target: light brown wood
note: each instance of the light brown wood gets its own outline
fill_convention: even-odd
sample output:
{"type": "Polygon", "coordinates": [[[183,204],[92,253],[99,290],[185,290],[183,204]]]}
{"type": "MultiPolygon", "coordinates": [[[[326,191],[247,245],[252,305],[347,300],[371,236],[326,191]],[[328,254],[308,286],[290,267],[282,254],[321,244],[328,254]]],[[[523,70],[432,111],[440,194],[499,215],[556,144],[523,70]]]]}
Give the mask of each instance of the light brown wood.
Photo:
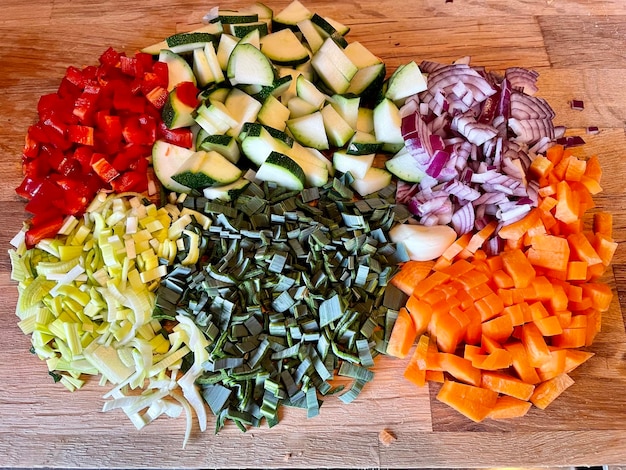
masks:
{"type": "MultiPolygon", "coordinates": [[[[460,467],[613,465],[626,464],[626,336],[624,324],[626,281],[626,252],[621,244],[608,279],[617,294],[603,321],[603,330],[590,350],[597,354],[572,374],[576,383],[544,412],[533,408],[527,417],[514,421],[473,423],[434,400],[438,387],[418,389],[401,378],[405,361],[383,358],[377,361],[375,382],[369,384],[356,402],[346,407],[335,398],[326,399],[320,416],[308,421],[301,410],[285,409],[280,426],[252,430],[245,434],[230,425],[219,434],[194,432],[186,451],[181,449],[185,419],[161,419],[140,432],[119,412],[101,413],[103,388],[94,383],[73,394],[49,380],[45,364],[29,353],[29,340],[19,331],[14,314],[16,291],[10,277],[9,257],[0,256],[0,316],[2,323],[0,354],[0,465],[8,467],[243,467],[460,467]],[[379,443],[378,433],[386,428],[398,438],[387,447],[379,443]]],[[[469,54],[475,63],[497,70],[513,65],[531,67],[541,72],[539,95],[547,99],[556,111],[556,122],[585,137],[589,144],[582,149],[588,156],[597,152],[605,169],[604,192],[596,198],[598,206],[614,213],[615,238],[622,243],[626,236],[626,166],[624,162],[626,109],[626,60],[623,52],[626,36],[626,3],[621,0],[466,0],[361,1],[327,2],[312,0],[304,2],[310,9],[351,25],[350,40],[359,40],[387,62],[391,72],[403,61],[428,59],[451,61],[469,54]],[[584,99],[585,111],[573,111],[568,104],[571,99],[584,99]],[[599,126],[602,132],[595,136],[584,136],[586,126],[599,126]]],[[[131,52],[175,32],[192,29],[213,4],[193,0],[106,1],[80,0],[36,1],[4,0],[0,8],[0,34],[4,44],[0,51],[0,153],[0,198],[3,224],[0,228],[0,242],[5,248],[26,217],[23,202],[13,193],[20,180],[20,157],[25,131],[35,118],[38,95],[54,91],[67,66],[92,64],[108,45],[131,52]]],[[[245,0],[226,0],[218,4],[226,9],[246,6],[245,0]]],[[[267,2],[276,11],[287,5],[287,0],[267,2]]]]}

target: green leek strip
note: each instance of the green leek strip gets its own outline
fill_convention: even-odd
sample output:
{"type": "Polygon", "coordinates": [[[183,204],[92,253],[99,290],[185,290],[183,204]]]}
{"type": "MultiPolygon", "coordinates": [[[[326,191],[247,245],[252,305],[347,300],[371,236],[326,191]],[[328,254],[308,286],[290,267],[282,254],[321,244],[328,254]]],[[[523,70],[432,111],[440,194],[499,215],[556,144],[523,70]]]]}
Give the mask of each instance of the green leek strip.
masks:
{"type": "Polygon", "coordinates": [[[364,386],[367,382],[358,379],[355,380],[350,389],[346,392],[339,396],[339,398],[343,403],[347,404],[353,402],[358,396],[361,392],[364,386]]]}

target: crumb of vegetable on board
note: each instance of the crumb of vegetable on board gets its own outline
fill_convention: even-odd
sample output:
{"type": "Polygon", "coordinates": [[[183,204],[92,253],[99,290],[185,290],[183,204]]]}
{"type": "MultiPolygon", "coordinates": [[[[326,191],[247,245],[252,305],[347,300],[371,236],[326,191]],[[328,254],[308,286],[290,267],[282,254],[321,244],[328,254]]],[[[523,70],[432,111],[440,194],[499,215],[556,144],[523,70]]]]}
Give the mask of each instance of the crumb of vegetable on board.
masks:
{"type": "Polygon", "coordinates": [[[379,441],[385,446],[390,446],[397,438],[393,432],[387,429],[384,429],[380,431],[379,436],[379,441]]]}

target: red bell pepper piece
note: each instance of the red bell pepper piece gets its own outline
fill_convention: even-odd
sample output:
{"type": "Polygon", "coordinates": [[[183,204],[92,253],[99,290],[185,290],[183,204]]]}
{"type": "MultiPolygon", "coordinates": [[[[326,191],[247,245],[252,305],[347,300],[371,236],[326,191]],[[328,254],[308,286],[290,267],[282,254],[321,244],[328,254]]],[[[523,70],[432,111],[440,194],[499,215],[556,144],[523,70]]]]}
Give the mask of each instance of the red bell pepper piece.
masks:
{"type": "Polygon", "coordinates": [[[56,216],[49,220],[31,226],[27,231],[25,237],[26,247],[31,248],[37,245],[41,240],[54,237],[62,227],[65,219],[61,216],[56,216]]]}
{"type": "Polygon", "coordinates": [[[157,109],[162,109],[167,101],[168,93],[167,89],[161,86],[157,86],[145,94],[147,100],[157,109]]]}
{"type": "Polygon", "coordinates": [[[40,142],[34,138],[30,131],[30,127],[25,137],[25,142],[23,150],[23,157],[29,159],[36,158],[39,154],[40,146],[40,142]]]}
{"type": "Polygon", "coordinates": [[[191,130],[187,128],[170,129],[162,122],[160,122],[158,130],[158,137],[172,144],[187,148],[191,148],[193,144],[193,134],[191,130]]]}
{"type": "Polygon", "coordinates": [[[159,81],[159,85],[165,87],[163,88],[168,88],[169,82],[169,71],[168,66],[165,62],[155,61],[152,67],[152,72],[157,75],[159,81]]]}
{"type": "Polygon", "coordinates": [[[90,146],[94,145],[94,131],[93,127],[88,126],[76,125],[70,125],[68,129],[68,135],[70,142],[82,145],[86,145],[90,146]]]}
{"type": "Polygon", "coordinates": [[[74,66],[71,66],[66,69],[65,77],[67,80],[78,88],[82,90],[84,86],[85,79],[82,71],[74,66]]]}
{"type": "Polygon", "coordinates": [[[99,60],[101,64],[106,65],[113,67],[117,67],[120,62],[120,58],[121,54],[117,52],[111,47],[110,47],[100,56],[99,60]]]}
{"type": "Polygon", "coordinates": [[[103,154],[94,154],[91,160],[97,159],[91,163],[91,166],[94,171],[104,182],[109,183],[114,179],[118,177],[119,173],[106,159],[103,154]]]}
{"type": "Polygon", "coordinates": [[[146,172],[132,171],[127,171],[111,182],[111,186],[116,193],[120,193],[129,191],[142,192],[146,191],[148,186],[147,177],[146,172]]]}
{"type": "Polygon", "coordinates": [[[182,82],[176,86],[177,94],[178,99],[184,104],[190,107],[195,107],[199,104],[198,97],[199,91],[197,87],[191,82],[182,82]]]}
{"type": "Polygon", "coordinates": [[[107,142],[119,142],[122,137],[122,125],[120,117],[116,115],[111,115],[106,111],[101,111],[96,118],[98,129],[102,131],[102,137],[107,142]]]}
{"type": "Polygon", "coordinates": [[[26,206],[26,210],[32,214],[37,215],[44,214],[49,211],[52,205],[59,202],[62,203],[63,199],[63,191],[48,178],[45,178],[34,192],[30,200],[26,206]]]}
{"type": "Polygon", "coordinates": [[[44,180],[33,176],[26,176],[22,181],[20,185],[16,188],[16,192],[19,196],[29,200],[36,194],[44,180]]]}
{"type": "Polygon", "coordinates": [[[136,57],[129,57],[125,55],[120,55],[120,67],[123,73],[133,77],[137,77],[137,72],[138,66],[136,57]]]}

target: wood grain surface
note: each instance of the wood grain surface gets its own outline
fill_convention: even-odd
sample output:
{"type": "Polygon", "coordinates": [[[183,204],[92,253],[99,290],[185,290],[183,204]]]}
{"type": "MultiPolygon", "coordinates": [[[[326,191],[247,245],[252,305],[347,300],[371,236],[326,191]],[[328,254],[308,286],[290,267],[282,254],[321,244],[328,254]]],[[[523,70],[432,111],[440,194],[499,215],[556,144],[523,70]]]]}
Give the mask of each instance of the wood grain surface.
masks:
{"type": "MultiPolygon", "coordinates": [[[[614,213],[615,238],[620,244],[607,280],[617,294],[603,321],[602,329],[591,349],[596,355],[572,374],[576,383],[545,411],[532,409],[526,417],[513,421],[473,423],[435,400],[437,387],[418,389],[401,378],[405,361],[382,358],[376,362],[376,378],[354,403],[346,406],[331,397],[323,404],[321,415],[308,421],[301,410],[284,410],[280,426],[242,432],[230,425],[219,434],[194,432],[186,450],[181,450],[185,419],[160,419],[139,433],[121,412],[101,413],[103,389],[93,382],[74,394],[51,382],[45,364],[29,353],[30,341],[19,331],[15,315],[16,289],[10,278],[9,256],[0,255],[0,466],[13,467],[182,468],[465,467],[518,467],[626,464],[626,254],[622,243],[626,236],[626,52],[626,1],[618,0],[423,0],[401,2],[386,0],[304,1],[308,8],[352,26],[348,39],[360,41],[387,62],[390,73],[403,61],[429,59],[448,62],[469,55],[473,62],[497,71],[516,64],[540,71],[539,95],[547,99],[556,111],[556,123],[570,128],[570,133],[583,135],[589,144],[578,151],[599,156],[605,171],[602,193],[596,199],[597,205],[614,213]],[[386,428],[398,438],[387,447],[379,442],[379,432],[386,428]],[[570,110],[570,99],[584,99],[584,111],[570,110]],[[594,136],[584,135],[586,126],[599,126],[602,132],[594,136]]],[[[92,64],[108,45],[130,53],[176,32],[191,30],[214,4],[193,0],[31,0],[2,0],[0,7],[0,36],[5,44],[0,50],[0,180],[0,245],[5,248],[28,214],[13,189],[19,184],[21,148],[27,127],[35,120],[38,96],[55,90],[67,66],[92,64]]],[[[245,1],[224,0],[219,6],[235,9],[246,5],[245,1]]],[[[285,0],[267,1],[276,12],[289,3],[285,0]]]]}

